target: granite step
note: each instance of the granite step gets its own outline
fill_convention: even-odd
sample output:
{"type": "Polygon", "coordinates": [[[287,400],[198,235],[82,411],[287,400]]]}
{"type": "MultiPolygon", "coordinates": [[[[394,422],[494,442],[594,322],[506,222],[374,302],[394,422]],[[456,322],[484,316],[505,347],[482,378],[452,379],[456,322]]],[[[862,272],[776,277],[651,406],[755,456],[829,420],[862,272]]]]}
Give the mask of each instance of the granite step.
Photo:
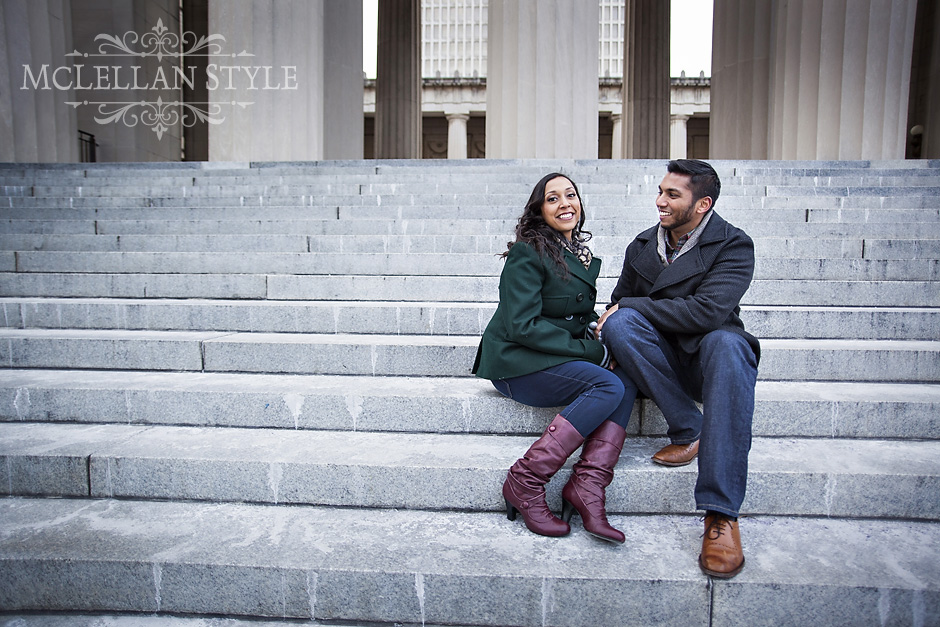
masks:
{"type": "MultiPolygon", "coordinates": [[[[368,333],[411,335],[481,335],[496,308],[496,303],[345,301],[245,301],[180,299],[0,298],[0,326],[11,328],[166,330],[193,331],[241,331],[275,333],[368,333]]],[[[759,338],[853,339],[935,339],[940,323],[940,308],[888,307],[869,307],[745,306],[740,313],[747,328],[759,338]]]]}
{"type": "MultiPolygon", "coordinates": [[[[145,235],[296,235],[327,236],[332,239],[352,241],[359,237],[380,236],[449,236],[454,238],[491,236],[501,238],[505,242],[513,239],[515,218],[489,220],[468,218],[443,219],[425,218],[410,220],[379,219],[375,220],[355,219],[346,220],[328,219],[284,219],[278,216],[256,216],[252,219],[172,220],[155,218],[136,220],[56,220],[12,219],[0,221],[0,233],[8,234],[91,235],[118,235],[122,236],[145,235]]],[[[857,223],[761,222],[750,220],[746,226],[748,234],[754,239],[783,238],[912,239],[910,226],[903,223],[857,223]]],[[[595,237],[610,237],[631,238],[656,223],[652,220],[592,219],[588,225],[595,237]]],[[[929,240],[940,239],[940,222],[933,224],[924,223],[918,227],[918,238],[929,240]]]]}
{"type": "MultiPolygon", "coordinates": [[[[0,485],[7,496],[38,496],[116,498],[320,505],[342,507],[472,511],[501,511],[505,506],[500,490],[507,469],[531,445],[531,436],[330,431],[204,427],[20,423],[0,423],[0,485]]],[[[940,441],[897,441],[756,437],[752,443],[748,466],[748,492],[741,510],[756,515],[769,515],[940,520],[940,441]]],[[[670,469],[651,462],[650,457],[669,442],[666,438],[632,437],[626,441],[611,484],[605,492],[608,513],[695,514],[693,490],[697,473],[694,465],[670,469]]],[[[561,489],[569,475],[574,456],[546,487],[550,507],[561,509],[561,489]]]]}
{"type": "MultiPolygon", "coordinates": [[[[393,179],[387,185],[412,185],[425,182],[431,186],[442,179],[449,184],[455,182],[486,184],[493,179],[502,183],[532,186],[536,179],[553,168],[536,161],[529,167],[444,167],[434,171],[423,165],[417,169],[404,165],[391,169],[383,166],[331,168],[328,164],[311,164],[307,167],[223,168],[212,170],[184,170],[165,168],[149,171],[143,178],[141,170],[128,168],[104,170],[98,164],[87,169],[53,170],[0,170],[0,185],[96,186],[103,185],[119,187],[137,185],[142,178],[150,185],[195,185],[216,183],[228,185],[250,184],[262,181],[280,184],[326,181],[373,180],[393,179]]],[[[785,167],[729,167],[725,161],[712,161],[720,175],[724,186],[745,184],[817,186],[870,186],[930,184],[940,179],[940,167],[912,167],[909,161],[898,167],[863,167],[851,166],[804,169],[785,167]]],[[[612,162],[564,168],[580,183],[616,185],[621,183],[610,183],[629,177],[653,177],[663,175],[662,162],[654,164],[616,164],[612,162]]]]}
{"type": "MultiPolygon", "coordinates": [[[[254,234],[171,235],[85,234],[0,234],[0,251],[115,252],[198,252],[287,253],[292,252],[374,254],[400,253],[405,254],[501,254],[506,248],[508,237],[503,234],[466,234],[417,235],[395,234],[322,237],[300,234],[254,234]]],[[[756,257],[777,258],[839,258],[897,260],[935,259],[940,257],[940,235],[935,240],[922,237],[913,240],[908,233],[904,238],[888,239],[883,236],[856,238],[842,236],[835,238],[808,235],[800,237],[753,237],[756,257]]],[[[592,249],[608,252],[625,250],[632,240],[632,236],[609,237],[597,234],[591,241],[592,249]]]]}
{"type": "Polygon", "coordinates": [[[196,614],[411,624],[576,625],[677,624],[706,627],[711,624],[788,624],[795,606],[822,624],[845,625],[847,616],[855,623],[933,624],[940,620],[940,577],[935,566],[940,544],[940,526],[924,522],[763,517],[746,518],[740,526],[748,565],[734,581],[715,581],[702,574],[695,562],[700,548],[701,523],[692,516],[613,516],[611,522],[624,530],[628,541],[621,548],[602,543],[584,533],[577,521],[570,537],[553,539],[536,536],[500,514],[131,501],[15,498],[0,500],[0,604],[10,612],[41,610],[133,612],[151,616],[196,614]],[[805,555],[806,546],[813,546],[810,570],[804,560],[779,557],[805,555]]]}
{"type": "MultiPolygon", "coordinates": [[[[10,199],[9,206],[61,206],[65,202],[81,200],[93,203],[100,199],[127,200],[133,206],[143,200],[150,200],[153,206],[216,206],[220,203],[237,205],[236,199],[257,198],[261,204],[284,204],[285,200],[300,199],[306,204],[374,205],[381,204],[394,206],[414,204],[475,206],[524,204],[531,190],[532,183],[512,185],[476,179],[463,183],[450,181],[422,182],[415,185],[342,183],[273,184],[263,181],[246,184],[218,184],[159,186],[147,184],[83,186],[8,186],[0,191],[0,198],[10,199]]],[[[723,186],[718,206],[759,206],[762,198],[778,198],[831,197],[835,202],[851,204],[858,198],[917,200],[937,195],[939,176],[932,185],[864,187],[860,186],[791,185],[787,186],[731,184],[723,186]],[[746,197],[758,202],[746,202],[746,197]]],[[[639,201],[652,202],[658,193],[659,176],[655,181],[608,184],[588,183],[578,187],[586,206],[608,206],[639,201]]]]}
{"type": "MultiPolygon", "coordinates": [[[[108,369],[305,374],[416,376],[469,376],[479,342],[479,336],[390,335],[270,333],[48,329],[6,329],[0,329],[0,363],[9,368],[108,369]]],[[[763,340],[759,377],[763,380],[911,382],[937,382],[940,378],[940,340],[769,339],[763,340]]]]}
{"type": "MultiPolygon", "coordinates": [[[[438,215],[445,220],[471,215],[474,219],[516,219],[527,198],[527,194],[499,197],[408,195],[399,197],[371,196],[328,196],[306,195],[272,196],[256,194],[227,197],[98,197],[44,198],[11,196],[0,199],[0,219],[76,219],[94,217],[102,219],[144,219],[148,217],[184,219],[238,218],[249,219],[273,213],[285,218],[318,218],[420,219],[438,215]]],[[[769,197],[755,195],[722,197],[717,209],[729,221],[743,227],[750,221],[805,222],[808,214],[815,220],[925,223],[938,221],[935,196],[895,197],[862,196],[851,199],[840,197],[769,197]]],[[[631,196],[584,196],[585,210],[591,220],[625,218],[630,219],[655,220],[654,193],[631,196]]]]}
{"type": "MultiPolygon", "coordinates": [[[[230,274],[74,273],[29,273],[0,271],[0,297],[198,298],[223,299],[315,300],[420,302],[435,301],[447,294],[450,302],[491,302],[498,293],[498,276],[468,277],[426,276],[230,274]]],[[[758,280],[753,281],[742,302],[746,305],[823,306],[851,304],[868,307],[936,307],[940,301],[940,285],[935,281],[779,280],[758,280]]],[[[601,302],[611,293],[617,283],[615,277],[602,277],[597,281],[601,302]]]]}
{"type": "MultiPolygon", "coordinates": [[[[422,183],[432,185],[438,181],[486,184],[490,181],[531,187],[543,174],[558,168],[549,162],[533,161],[528,166],[517,164],[510,168],[477,164],[463,167],[453,163],[435,169],[424,162],[417,168],[402,163],[392,167],[363,163],[358,168],[348,167],[334,168],[325,163],[288,167],[272,164],[262,168],[222,168],[210,170],[159,168],[143,172],[138,168],[122,168],[102,169],[100,164],[85,169],[16,171],[8,169],[0,170],[0,185],[96,186],[105,185],[117,187],[139,185],[142,179],[150,185],[196,185],[216,182],[228,185],[249,184],[261,181],[281,183],[350,180],[376,180],[404,186],[422,183]]],[[[712,161],[725,186],[753,184],[812,187],[823,186],[880,186],[929,184],[940,179],[940,168],[911,166],[909,160],[897,166],[861,167],[850,165],[828,168],[812,168],[729,166],[728,162],[712,161]]],[[[565,164],[564,170],[580,183],[617,185],[617,181],[630,182],[631,178],[653,177],[656,183],[665,171],[664,161],[647,164],[600,162],[584,166],[565,164]]]]}
{"type": "MultiPolygon", "coordinates": [[[[110,627],[293,627],[298,622],[292,619],[229,618],[158,615],[128,615],[112,613],[67,611],[50,614],[7,613],[0,616],[0,627],[101,627],[105,626],[110,627]]],[[[343,623],[348,627],[371,627],[364,623],[358,622],[343,623]]],[[[308,624],[314,626],[325,624],[309,620],[308,624]]],[[[424,627],[435,627],[430,624],[424,627]]]]}
{"type": "MultiPolygon", "coordinates": [[[[234,274],[422,276],[499,276],[503,262],[496,253],[363,253],[340,255],[334,253],[244,252],[144,252],[0,251],[0,270],[24,273],[73,273],[234,274]]],[[[903,259],[790,258],[756,257],[754,279],[888,281],[940,281],[940,259],[924,258],[913,264],[903,259]]],[[[602,277],[618,277],[621,263],[609,263],[602,267],[602,277]]],[[[623,253],[618,245],[609,251],[598,248],[594,251],[601,257],[616,258],[623,253]]]]}
{"type": "MultiPolygon", "coordinates": [[[[542,432],[558,408],[533,409],[500,396],[487,381],[470,377],[325,376],[176,372],[49,370],[5,370],[0,370],[0,421],[96,424],[218,426],[278,429],[534,435],[542,432]]],[[[861,382],[758,381],[753,431],[758,437],[869,438],[940,440],[940,385],[861,382]]],[[[643,399],[635,405],[628,431],[633,435],[664,436],[667,425],[654,403],[643,399]]]]}

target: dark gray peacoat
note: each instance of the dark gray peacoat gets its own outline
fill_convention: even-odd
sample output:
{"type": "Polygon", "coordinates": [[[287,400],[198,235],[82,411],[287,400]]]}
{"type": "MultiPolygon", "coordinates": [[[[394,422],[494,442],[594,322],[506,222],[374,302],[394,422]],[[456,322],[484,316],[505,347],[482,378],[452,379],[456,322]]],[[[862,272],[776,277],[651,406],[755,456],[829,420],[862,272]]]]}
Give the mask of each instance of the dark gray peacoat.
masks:
{"type": "Polygon", "coordinates": [[[657,225],[639,234],[627,248],[622,273],[611,297],[611,303],[638,311],[668,338],[674,340],[680,350],[690,356],[696,353],[702,338],[706,333],[720,329],[735,332],[746,338],[759,360],[760,348],[757,338],[747,332],[741,319],[739,305],[753,278],[755,261],[753,241],[746,233],[713,213],[694,248],[679,257],[668,267],[664,267],[657,252],[657,225]]]}

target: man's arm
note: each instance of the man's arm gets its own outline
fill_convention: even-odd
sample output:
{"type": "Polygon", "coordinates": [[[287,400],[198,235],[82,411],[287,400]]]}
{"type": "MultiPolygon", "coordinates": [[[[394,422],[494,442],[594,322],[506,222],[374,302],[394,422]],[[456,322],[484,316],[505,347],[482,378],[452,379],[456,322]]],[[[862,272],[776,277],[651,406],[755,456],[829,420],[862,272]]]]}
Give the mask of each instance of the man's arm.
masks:
{"type": "Polygon", "coordinates": [[[613,291],[611,297],[611,304],[607,306],[607,309],[599,318],[596,329],[597,336],[599,337],[603,326],[607,318],[612,314],[619,309],[619,299],[631,296],[633,292],[631,280],[630,276],[633,272],[631,263],[630,246],[625,252],[623,267],[618,282],[613,291]]]}

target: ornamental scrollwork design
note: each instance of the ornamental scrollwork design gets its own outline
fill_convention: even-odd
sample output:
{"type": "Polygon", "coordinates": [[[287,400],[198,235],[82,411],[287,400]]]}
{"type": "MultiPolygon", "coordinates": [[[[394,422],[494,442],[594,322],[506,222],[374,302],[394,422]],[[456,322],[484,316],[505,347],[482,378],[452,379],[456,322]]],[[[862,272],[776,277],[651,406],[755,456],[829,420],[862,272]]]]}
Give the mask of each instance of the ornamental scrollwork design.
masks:
{"type": "MultiPolygon", "coordinates": [[[[178,101],[163,101],[161,96],[156,101],[110,102],[74,101],[64,103],[75,108],[84,105],[96,105],[98,112],[102,117],[95,116],[95,121],[101,124],[122,122],[129,127],[135,127],[140,123],[152,129],[157,135],[158,140],[162,139],[164,133],[177,124],[181,124],[186,127],[191,127],[200,122],[212,124],[221,124],[225,119],[221,117],[222,103],[190,103],[178,101]]],[[[231,102],[230,104],[245,108],[254,103],[250,102],[231,102]]]]}

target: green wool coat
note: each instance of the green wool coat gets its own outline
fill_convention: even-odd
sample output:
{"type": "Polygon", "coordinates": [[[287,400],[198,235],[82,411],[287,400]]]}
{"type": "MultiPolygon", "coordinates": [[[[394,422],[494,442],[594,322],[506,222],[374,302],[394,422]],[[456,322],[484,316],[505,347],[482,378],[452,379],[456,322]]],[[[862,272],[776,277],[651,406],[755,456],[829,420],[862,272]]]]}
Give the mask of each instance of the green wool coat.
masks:
{"type": "Polygon", "coordinates": [[[499,282],[499,304],[482,337],[472,371],[477,376],[492,380],[509,378],[532,373],[572,360],[584,360],[599,364],[604,361],[605,349],[598,340],[584,338],[589,323],[598,319],[595,309],[597,292],[596,283],[602,261],[594,257],[588,270],[571,252],[565,251],[565,259],[570,275],[567,279],[560,276],[555,263],[549,257],[540,257],[531,245],[521,242],[510,248],[499,282]]]}

